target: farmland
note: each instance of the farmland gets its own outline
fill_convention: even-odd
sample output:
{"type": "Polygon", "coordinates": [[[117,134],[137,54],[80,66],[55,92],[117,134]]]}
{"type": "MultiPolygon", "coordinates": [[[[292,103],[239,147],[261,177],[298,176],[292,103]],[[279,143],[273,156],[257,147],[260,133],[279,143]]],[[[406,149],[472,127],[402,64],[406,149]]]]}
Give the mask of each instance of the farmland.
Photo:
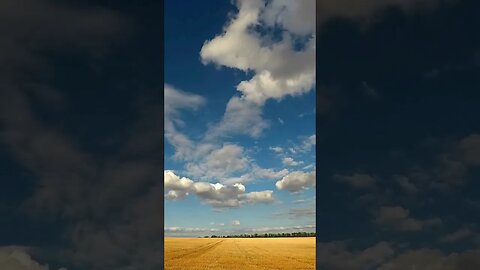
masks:
{"type": "Polygon", "coordinates": [[[165,238],[165,263],[164,265],[166,270],[213,269],[229,269],[233,270],[254,269],[315,269],[315,237],[304,237],[302,238],[165,238]]]}

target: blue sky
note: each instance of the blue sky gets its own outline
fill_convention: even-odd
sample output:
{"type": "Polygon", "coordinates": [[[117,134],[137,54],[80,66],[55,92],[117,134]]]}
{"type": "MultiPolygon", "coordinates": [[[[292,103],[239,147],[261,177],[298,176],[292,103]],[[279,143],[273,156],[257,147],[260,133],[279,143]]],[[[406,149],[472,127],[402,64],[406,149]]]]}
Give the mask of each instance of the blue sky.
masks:
{"type": "MultiPolygon", "coordinates": [[[[186,10],[184,4],[168,0],[165,4],[165,123],[165,232],[167,236],[191,236],[261,231],[273,232],[299,230],[314,231],[315,221],[315,72],[314,68],[315,18],[313,10],[306,9],[307,21],[299,20],[299,15],[306,11],[302,5],[291,4],[283,7],[264,3],[260,1],[256,4],[229,3],[224,1],[212,1],[207,4],[193,3],[194,7],[186,10]],[[255,81],[266,82],[261,74],[271,74],[273,86],[263,87],[255,81]],[[202,194],[198,187],[207,182],[212,190],[202,194]],[[293,39],[302,38],[300,45],[306,47],[301,50],[296,49],[293,39]],[[213,185],[219,183],[224,186],[216,191],[213,185]],[[257,24],[257,31],[249,32],[249,28],[257,24]],[[281,85],[289,80],[293,81],[293,86],[281,85]],[[263,59],[253,57],[261,51],[263,59]],[[280,56],[286,56],[285,61],[277,61],[280,56]],[[234,45],[245,41],[245,47],[234,45]],[[298,65],[298,69],[292,70],[291,65],[298,65]],[[177,186],[183,179],[184,186],[177,186]],[[286,22],[282,17],[293,19],[286,22]],[[277,32],[271,32],[274,26],[277,32]],[[238,26],[229,28],[230,24],[238,26]]],[[[305,5],[313,5],[313,1],[307,1],[305,5]]]]}

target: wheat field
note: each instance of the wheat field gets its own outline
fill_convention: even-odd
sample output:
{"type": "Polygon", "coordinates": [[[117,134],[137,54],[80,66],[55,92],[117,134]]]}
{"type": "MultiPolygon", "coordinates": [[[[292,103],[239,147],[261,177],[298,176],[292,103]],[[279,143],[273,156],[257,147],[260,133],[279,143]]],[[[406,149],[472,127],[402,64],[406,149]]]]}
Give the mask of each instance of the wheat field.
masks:
{"type": "Polygon", "coordinates": [[[315,269],[315,237],[303,237],[299,238],[165,238],[165,263],[164,265],[166,270],[188,270],[225,269],[232,270],[257,269],[261,270],[265,269],[287,269],[291,270],[296,269],[315,269]]]}

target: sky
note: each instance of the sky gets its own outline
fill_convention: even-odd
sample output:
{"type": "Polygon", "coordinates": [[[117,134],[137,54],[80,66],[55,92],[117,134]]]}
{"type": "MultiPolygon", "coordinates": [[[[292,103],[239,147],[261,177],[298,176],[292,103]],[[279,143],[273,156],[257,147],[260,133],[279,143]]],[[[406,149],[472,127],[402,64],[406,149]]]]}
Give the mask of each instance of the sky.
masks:
{"type": "Polygon", "coordinates": [[[192,3],[165,1],[164,51],[165,143],[164,178],[165,184],[165,235],[172,237],[193,237],[209,235],[222,235],[306,231],[315,232],[315,186],[316,182],[315,147],[316,143],[315,126],[315,1],[304,1],[299,3],[280,1],[215,1],[192,3]]]}

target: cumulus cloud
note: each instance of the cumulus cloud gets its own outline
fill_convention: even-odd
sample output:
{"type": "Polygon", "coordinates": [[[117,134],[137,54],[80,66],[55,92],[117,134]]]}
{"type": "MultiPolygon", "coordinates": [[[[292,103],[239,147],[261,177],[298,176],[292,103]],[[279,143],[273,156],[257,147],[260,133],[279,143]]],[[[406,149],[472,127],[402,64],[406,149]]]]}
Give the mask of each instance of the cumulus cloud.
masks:
{"type": "Polygon", "coordinates": [[[240,221],[238,220],[232,220],[231,224],[235,226],[239,226],[240,225],[240,221]]]}
{"type": "Polygon", "coordinates": [[[248,160],[244,157],[243,152],[243,147],[237,145],[231,144],[225,144],[223,147],[214,151],[208,156],[206,162],[208,171],[218,172],[221,176],[226,175],[224,171],[231,172],[236,172],[245,169],[248,165],[248,160]]]}
{"type": "Polygon", "coordinates": [[[252,181],[266,179],[277,179],[282,177],[288,173],[288,169],[275,170],[271,168],[263,168],[258,166],[251,158],[247,156],[245,149],[241,146],[229,143],[226,143],[217,148],[213,147],[209,149],[210,152],[204,151],[202,155],[197,159],[186,163],[186,173],[200,180],[211,180],[213,179],[227,185],[238,183],[242,183],[244,184],[252,181]]]}
{"type": "Polygon", "coordinates": [[[237,173],[244,171],[252,167],[252,163],[246,155],[244,148],[238,144],[225,143],[225,144],[218,146],[211,144],[198,144],[196,147],[195,153],[191,154],[189,161],[185,165],[187,174],[202,180],[213,179],[223,182],[237,173]]]}
{"type": "Polygon", "coordinates": [[[438,218],[434,218],[422,220],[414,218],[409,217],[409,210],[398,206],[392,207],[385,206],[380,208],[377,212],[375,217],[374,222],[385,227],[400,231],[411,232],[420,231],[424,229],[429,228],[436,226],[442,225],[442,221],[438,218]]]}
{"type": "Polygon", "coordinates": [[[357,173],[352,174],[354,175],[337,175],[339,174],[334,175],[334,177],[337,181],[344,182],[351,186],[352,188],[359,189],[368,189],[375,188],[376,186],[376,182],[375,178],[367,174],[357,173]]]}
{"type": "Polygon", "coordinates": [[[205,42],[200,52],[201,58],[204,64],[213,63],[220,66],[255,72],[250,80],[240,82],[237,86],[237,90],[242,93],[240,97],[234,96],[228,104],[223,118],[210,132],[213,137],[234,132],[243,133],[255,137],[259,136],[268,125],[262,118],[262,105],[269,99],[280,99],[287,95],[298,95],[308,92],[313,88],[315,81],[315,29],[314,0],[308,0],[292,3],[285,1],[266,1],[262,0],[250,1],[240,0],[235,3],[239,11],[225,26],[223,32],[212,39],[205,42]],[[281,27],[285,30],[280,42],[274,42],[271,35],[263,35],[254,28],[259,27],[266,29],[270,27],[281,27]],[[303,50],[297,50],[294,44],[298,36],[307,36],[303,50]]]}
{"type": "MultiPolygon", "coordinates": [[[[32,258],[27,252],[23,250],[10,247],[0,247],[0,269],[11,270],[49,270],[48,265],[43,265],[32,259],[32,258]]],[[[65,268],[61,268],[58,270],[66,270],[65,268]]]]}
{"type": "Polygon", "coordinates": [[[276,182],[277,189],[282,190],[287,190],[291,192],[296,192],[301,191],[310,187],[314,187],[316,183],[316,173],[315,171],[308,173],[303,172],[299,171],[294,171],[284,177],[280,180],[276,182]]]}
{"type": "Polygon", "coordinates": [[[183,177],[181,178],[174,173],[173,171],[169,170],[165,170],[164,173],[164,186],[166,189],[181,190],[188,190],[192,187],[193,183],[193,181],[187,178],[183,177]]]}
{"type": "Polygon", "coordinates": [[[184,177],[181,178],[172,171],[168,170],[164,172],[165,181],[165,188],[170,190],[169,191],[166,196],[167,199],[181,199],[191,193],[197,196],[204,202],[214,207],[219,208],[238,207],[246,204],[265,203],[269,203],[274,201],[273,192],[272,190],[256,191],[247,193],[244,185],[240,183],[229,185],[218,183],[200,182],[196,182],[184,177]]]}
{"type": "Polygon", "coordinates": [[[261,202],[266,203],[273,202],[273,191],[271,190],[267,190],[265,191],[251,192],[240,196],[240,198],[246,202],[251,203],[256,203],[261,202]]]}
{"type": "Polygon", "coordinates": [[[237,90],[242,92],[244,98],[258,104],[263,104],[269,97],[278,99],[286,95],[295,95],[309,91],[313,86],[315,78],[315,41],[314,37],[315,21],[314,9],[315,1],[311,0],[302,1],[297,4],[292,4],[285,1],[272,1],[266,5],[264,1],[243,1],[237,1],[238,14],[226,26],[223,33],[206,42],[202,48],[200,53],[203,63],[211,62],[224,66],[246,71],[252,70],[256,73],[250,81],[243,81],[237,86],[237,90]],[[283,27],[286,31],[281,42],[276,43],[268,42],[270,46],[264,45],[266,41],[259,33],[252,33],[250,26],[262,25],[262,22],[272,26],[276,24],[283,27]],[[296,51],[293,46],[292,35],[300,34],[312,37],[307,42],[303,51],[296,51]],[[312,14],[308,17],[295,17],[305,13],[312,14]]]}

